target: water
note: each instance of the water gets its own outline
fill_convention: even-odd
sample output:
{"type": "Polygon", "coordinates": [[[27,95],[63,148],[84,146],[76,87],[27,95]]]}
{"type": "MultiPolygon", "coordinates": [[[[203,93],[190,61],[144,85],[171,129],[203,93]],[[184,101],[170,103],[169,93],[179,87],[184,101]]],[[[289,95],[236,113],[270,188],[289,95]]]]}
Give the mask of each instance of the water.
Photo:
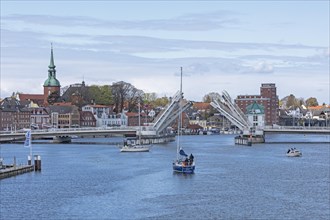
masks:
{"type": "MultiPolygon", "coordinates": [[[[192,175],[173,174],[171,162],[175,159],[176,142],[160,145],[154,145],[149,153],[120,153],[117,146],[106,144],[107,139],[92,139],[83,141],[98,142],[93,144],[48,144],[42,143],[33,145],[34,154],[41,155],[43,171],[28,173],[0,181],[1,208],[0,219],[328,219],[330,215],[330,158],[330,143],[316,143],[274,144],[258,144],[251,147],[234,145],[234,135],[215,135],[213,136],[182,136],[182,142],[186,152],[194,154],[196,161],[196,172],[192,175]],[[290,145],[299,149],[303,152],[302,158],[289,158],[284,155],[290,145]]],[[[12,163],[14,155],[18,163],[25,163],[29,149],[23,147],[19,144],[1,144],[1,156],[5,158],[5,163],[12,163]]],[[[274,141],[287,141],[287,136],[274,135],[268,137],[274,141]]]]}

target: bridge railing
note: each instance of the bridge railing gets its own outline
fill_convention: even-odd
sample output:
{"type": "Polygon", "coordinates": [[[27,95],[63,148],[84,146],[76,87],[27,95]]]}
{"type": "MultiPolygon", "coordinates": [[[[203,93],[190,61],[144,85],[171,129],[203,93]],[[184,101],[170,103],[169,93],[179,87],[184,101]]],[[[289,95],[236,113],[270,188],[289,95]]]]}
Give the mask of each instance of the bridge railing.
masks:
{"type": "MultiPolygon", "coordinates": [[[[109,127],[103,126],[105,127],[90,127],[72,128],[58,128],[40,129],[35,129],[31,130],[32,133],[49,132],[54,132],[58,131],[62,132],[67,131],[91,131],[110,130],[120,130],[125,129],[138,130],[138,127],[121,126],[119,127],[109,127]]],[[[4,134],[21,133],[26,133],[27,129],[19,129],[21,130],[4,131],[0,131],[0,134],[4,134]]]]}
{"type": "Polygon", "coordinates": [[[313,127],[305,126],[281,126],[275,125],[277,126],[266,126],[265,125],[264,130],[273,130],[271,129],[276,130],[313,130],[311,131],[316,130],[314,131],[321,130],[329,130],[330,128],[330,127],[323,127],[311,126],[313,127]]]}

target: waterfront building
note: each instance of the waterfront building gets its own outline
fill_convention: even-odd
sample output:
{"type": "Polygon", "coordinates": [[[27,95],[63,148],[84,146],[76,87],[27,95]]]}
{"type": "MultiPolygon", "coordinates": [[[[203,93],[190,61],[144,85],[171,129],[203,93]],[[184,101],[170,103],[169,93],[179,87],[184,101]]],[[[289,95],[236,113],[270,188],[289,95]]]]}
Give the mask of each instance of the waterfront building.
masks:
{"type": "Polygon", "coordinates": [[[262,83],[260,89],[260,95],[238,95],[236,99],[235,98],[235,102],[240,109],[244,112],[246,112],[246,110],[247,106],[252,104],[255,102],[264,107],[265,119],[265,125],[270,125],[277,124],[279,120],[278,112],[279,110],[279,100],[276,91],[276,87],[274,83],[262,83]]]}
{"type": "Polygon", "coordinates": [[[98,117],[102,117],[100,116],[104,113],[108,115],[109,115],[111,111],[112,111],[111,106],[103,105],[86,105],[82,107],[82,111],[88,111],[92,113],[98,117]]]}
{"type": "Polygon", "coordinates": [[[248,119],[251,123],[253,125],[254,129],[262,130],[263,129],[265,124],[265,120],[264,107],[261,105],[255,102],[252,104],[247,106],[246,111],[246,115],[248,119]]]}
{"type": "Polygon", "coordinates": [[[30,112],[25,104],[13,97],[9,97],[4,99],[3,99],[0,104],[0,130],[12,131],[26,128],[30,128],[30,112]]]}
{"type": "Polygon", "coordinates": [[[96,121],[96,127],[102,127],[106,126],[110,127],[119,126],[127,126],[128,124],[128,117],[123,113],[118,113],[113,112],[112,107],[113,106],[99,105],[87,105],[82,107],[82,112],[91,112],[93,115],[96,121]]]}
{"type": "Polygon", "coordinates": [[[49,106],[50,111],[51,115],[51,123],[57,128],[66,128],[79,127],[80,125],[80,114],[77,106],[69,104],[70,103],[56,103],[55,105],[49,106]]]}
{"type": "Polygon", "coordinates": [[[93,114],[92,112],[88,111],[80,111],[80,127],[96,127],[96,119],[93,114]]]}
{"type": "Polygon", "coordinates": [[[86,105],[93,102],[90,90],[91,87],[87,86],[86,87],[85,81],[82,81],[82,83],[77,83],[73,84],[66,88],[61,97],[61,100],[65,102],[69,102],[81,108],[86,105]]]}
{"type": "Polygon", "coordinates": [[[50,112],[48,108],[44,107],[29,107],[29,110],[31,114],[31,128],[38,129],[51,127],[50,112]]]}
{"type": "Polygon", "coordinates": [[[123,113],[117,113],[119,114],[114,113],[114,112],[110,114],[105,114],[107,113],[103,112],[100,118],[97,118],[97,127],[112,127],[127,126],[128,121],[128,117],[123,113]]]}
{"type": "Polygon", "coordinates": [[[207,130],[208,129],[207,124],[207,120],[203,120],[198,117],[194,120],[189,120],[189,124],[192,125],[200,125],[198,126],[202,127],[203,130],[207,130]]]}

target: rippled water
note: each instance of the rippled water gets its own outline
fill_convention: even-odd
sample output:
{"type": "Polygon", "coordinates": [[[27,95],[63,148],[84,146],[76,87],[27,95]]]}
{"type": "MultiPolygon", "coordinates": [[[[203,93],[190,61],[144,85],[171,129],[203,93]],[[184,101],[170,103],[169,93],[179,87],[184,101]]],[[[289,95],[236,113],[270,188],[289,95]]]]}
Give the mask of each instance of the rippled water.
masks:
{"type": "MultiPolygon", "coordinates": [[[[175,157],[176,149],[176,142],[160,145],[154,145],[149,153],[120,153],[116,145],[102,144],[107,139],[92,139],[83,141],[100,142],[99,144],[33,144],[33,152],[42,156],[42,171],[0,180],[1,209],[0,219],[328,219],[330,215],[330,161],[330,143],[312,143],[278,144],[272,142],[287,140],[287,136],[276,135],[268,137],[272,144],[258,144],[251,147],[234,145],[233,135],[215,135],[213,136],[182,136],[183,145],[187,153],[193,153],[196,160],[196,171],[194,175],[173,174],[171,164],[175,157]],[[285,156],[287,148],[292,146],[300,149],[304,155],[300,158],[289,158],[285,156]]],[[[5,163],[11,163],[15,155],[18,163],[25,163],[29,150],[18,144],[1,144],[1,156],[5,159],[5,163]]],[[[302,139],[296,135],[297,140],[302,139]]]]}

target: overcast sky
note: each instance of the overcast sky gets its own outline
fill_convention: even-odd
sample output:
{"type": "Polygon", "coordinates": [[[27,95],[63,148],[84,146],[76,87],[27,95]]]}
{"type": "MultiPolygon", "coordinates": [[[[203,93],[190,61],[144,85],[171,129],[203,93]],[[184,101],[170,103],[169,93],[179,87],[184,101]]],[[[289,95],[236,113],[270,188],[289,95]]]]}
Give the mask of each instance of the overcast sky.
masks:
{"type": "Polygon", "coordinates": [[[204,95],[211,92],[221,93],[225,89],[234,99],[238,95],[250,94],[259,95],[261,83],[275,83],[280,99],[291,94],[299,98],[316,97],[320,103],[330,103],[329,42],[329,1],[149,1],[1,1],[1,98],[9,96],[14,92],[41,94],[43,90],[43,83],[47,79],[51,42],[53,46],[57,77],[62,87],[80,82],[84,79],[87,85],[110,85],[114,82],[125,81],[146,92],[155,92],[159,97],[173,95],[180,87],[179,77],[180,67],[183,66],[183,89],[186,98],[195,101],[201,101],[204,95]]]}

